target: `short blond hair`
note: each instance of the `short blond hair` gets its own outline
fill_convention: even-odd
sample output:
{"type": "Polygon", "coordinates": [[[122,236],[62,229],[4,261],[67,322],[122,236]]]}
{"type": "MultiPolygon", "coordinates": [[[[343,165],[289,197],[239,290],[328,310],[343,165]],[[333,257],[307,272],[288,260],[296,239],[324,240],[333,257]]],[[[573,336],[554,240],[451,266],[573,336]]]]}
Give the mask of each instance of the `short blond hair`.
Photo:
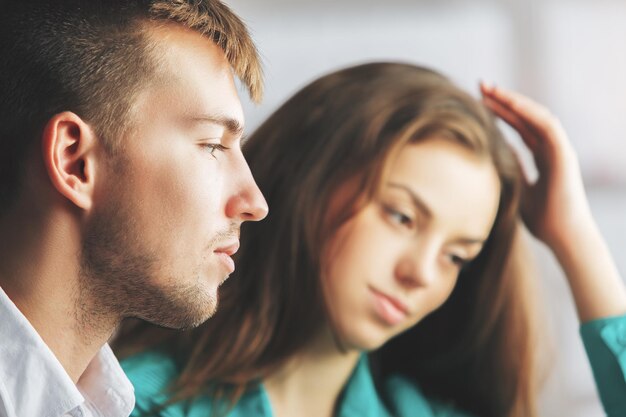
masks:
{"type": "Polygon", "coordinates": [[[220,1],[214,0],[201,1],[187,0],[157,0],[151,6],[150,11],[154,19],[174,21],[202,34],[211,39],[222,49],[235,74],[245,85],[253,101],[258,103],[262,99],[263,91],[263,75],[261,63],[257,49],[244,22],[226,5],[220,1]]]}

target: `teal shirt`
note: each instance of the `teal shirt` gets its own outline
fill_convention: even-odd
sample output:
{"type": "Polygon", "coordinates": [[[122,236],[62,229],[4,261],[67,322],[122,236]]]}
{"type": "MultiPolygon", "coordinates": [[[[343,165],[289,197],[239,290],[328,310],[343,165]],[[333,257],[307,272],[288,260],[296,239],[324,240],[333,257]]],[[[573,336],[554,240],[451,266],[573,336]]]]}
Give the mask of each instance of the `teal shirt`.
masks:
{"type": "MultiPolygon", "coordinates": [[[[464,413],[451,407],[444,406],[424,396],[416,385],[401,377],[393,377],[386,381],[383,388],[389,409],[375,388],[367,357],[362,355],[345,388],[338,407],[337,417],[470,417],[464,413]]],[[[580,331],[593,371],[604,407],[609,417],[626,416],[626,315],[593,321],[582,325],[580,331]]],[[[177,376],[179,371],[171,358],[158,351],[148,351],[122,361],[122,366],[135,387],[136,407],[131,416],[136,417],[155,414],[145,414],[168,400],[167,387],[177,376]]],[[[272,417],[271,404],[262,383],[247,391],[227,416],[232,417],[272,417]]],[[[210,417],[215,404],[213,398],[202,396],[190,402],[174,404],[160,411],[156,416],[167,417],[210,417]]]]}
{"type": "Polygon", "coordinates": [[[587,354],[589,358],[601,401],[608,417],[626,416],[626,315],[596,320],[582,325],[580,331],[587,354]]]}

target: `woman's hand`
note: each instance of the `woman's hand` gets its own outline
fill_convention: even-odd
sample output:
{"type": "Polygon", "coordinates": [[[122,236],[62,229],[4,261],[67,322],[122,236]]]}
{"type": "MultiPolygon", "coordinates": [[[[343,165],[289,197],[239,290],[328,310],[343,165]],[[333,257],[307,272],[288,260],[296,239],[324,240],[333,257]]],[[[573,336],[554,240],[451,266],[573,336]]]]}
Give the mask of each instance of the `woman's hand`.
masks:
{"type": "Polygon", "coordinates": [[[594,220],[587,200],[576,154],[561,124],[547,109],[521,94],[482,83],[481,90],[485,105],[516,130],[532,153],[539,173],[539,179],[533,184],[527,184],[522,201],[521,214],[526,225],[531,232],[550,247],[557,257],[568,278],[578,310],[579,316],[582,321],[626,313],[626,289],[594,220]]]}
{"type": "Polygon", "coordinates": [[[538,238],[551,247],[556,246],[568,238],[572,228],[588,227],[594,223],[586,196],[576,154],[569,141],[566,133],[558,120],[544,107],[517,93],[482,84],[481,88],[485,105],[516,130],[532,153],[540,176],[535,184],[527,184],[522,203],[522,217],[529,230],[538,238]]]}

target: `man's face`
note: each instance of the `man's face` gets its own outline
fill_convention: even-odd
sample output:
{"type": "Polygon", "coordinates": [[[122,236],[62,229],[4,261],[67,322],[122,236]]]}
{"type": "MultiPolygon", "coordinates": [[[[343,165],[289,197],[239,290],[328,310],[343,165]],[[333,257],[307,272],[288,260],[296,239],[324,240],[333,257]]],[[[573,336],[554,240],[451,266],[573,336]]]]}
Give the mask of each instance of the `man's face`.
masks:
{"type": "Polygon", "coordinates": [[[131,131],[123,140],[121,152],[104,165],[98,177],[93,211],[87,221],[83,247],[84,285],[107,312],[138,317],[166,327],[182,328],[198,325],[213,314],[217,306],[217,289],[235,268],[230,255],[237,250],[240,225],[243,221],[263,219],[267,212],[266,202],[255,184],[240,148],[243,115],[229,64],[220,49],[205,37],[181,27],[169,25],[152,30],[158,52],[164,50],[162,68],[156,78],[140,94],[131,113],[131,131]]]}

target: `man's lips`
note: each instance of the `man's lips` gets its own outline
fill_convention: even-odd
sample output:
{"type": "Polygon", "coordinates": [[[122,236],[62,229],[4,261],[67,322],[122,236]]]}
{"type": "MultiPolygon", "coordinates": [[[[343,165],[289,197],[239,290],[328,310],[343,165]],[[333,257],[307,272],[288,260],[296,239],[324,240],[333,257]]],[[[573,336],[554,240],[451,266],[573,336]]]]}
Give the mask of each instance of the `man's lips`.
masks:
{"type": "Polygon", "coordinates": [[[230,257],[235,254],[239,248],[239,241],[237,241],[227,244],[218,248],[214,250],[214,252],[226,267],[229,274],[233,273],[235,269],[235,265],[233,259],[230,257]]]}
{"type": "Polygon", "coordinates": [[[236,253],[239,248],[240,245],[238,240],[231,243],[225,245],[214,250],[215,253],[223,253],[229,256],[231,256],[236,253]]]}
{"type": "Polygon", "coordinates": [[[410,312],[406,304],[394,297],[380,291],[375,288],[369,287],[373,295],[374,303],[374,307],[378,315],[388,324],[393,326],[398,324],[408,316],[410,312]]]}

